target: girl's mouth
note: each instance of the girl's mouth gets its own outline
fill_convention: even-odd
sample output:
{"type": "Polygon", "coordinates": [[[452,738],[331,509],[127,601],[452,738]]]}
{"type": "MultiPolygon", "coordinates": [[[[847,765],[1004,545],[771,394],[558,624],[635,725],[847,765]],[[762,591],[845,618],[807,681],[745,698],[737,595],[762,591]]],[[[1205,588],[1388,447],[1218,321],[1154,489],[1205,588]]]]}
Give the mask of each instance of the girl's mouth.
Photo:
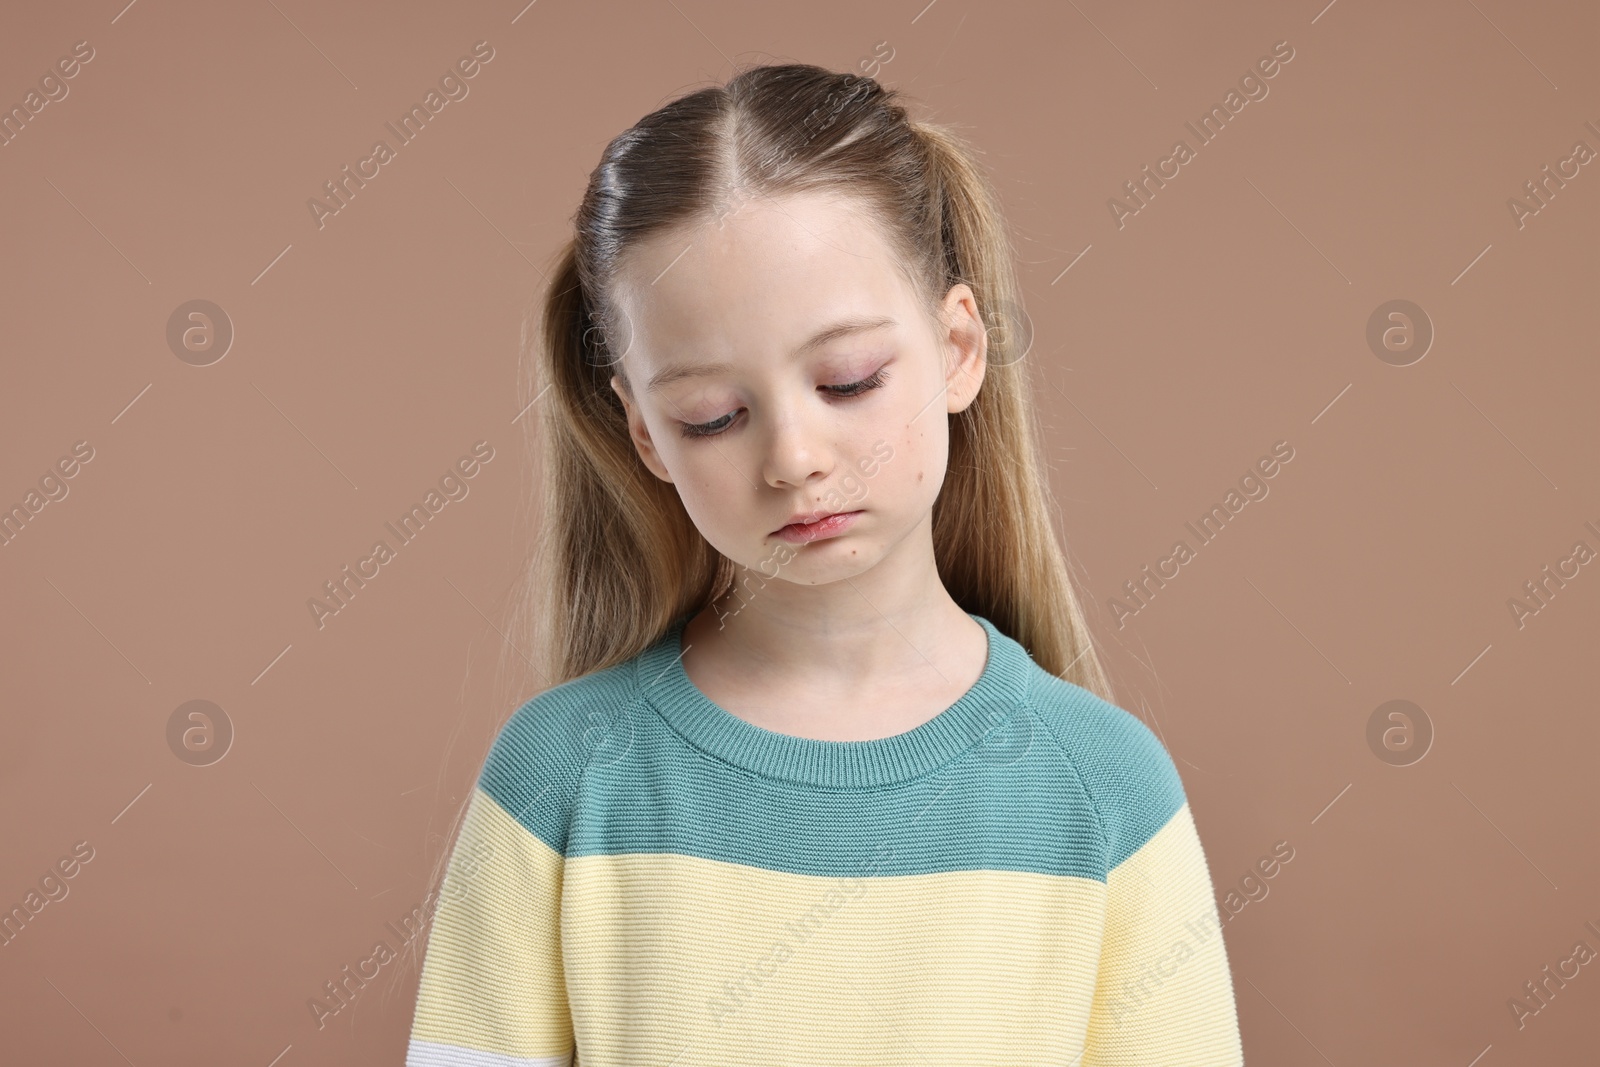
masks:
{"type": "Polygon", "coordinates": [[[820,539],[836,536],[846,531],[864,511],[857,510],[824,517],[813,522],[789,524],[774,532],[771,536],[790,543],[805,543],[820,539]]]}

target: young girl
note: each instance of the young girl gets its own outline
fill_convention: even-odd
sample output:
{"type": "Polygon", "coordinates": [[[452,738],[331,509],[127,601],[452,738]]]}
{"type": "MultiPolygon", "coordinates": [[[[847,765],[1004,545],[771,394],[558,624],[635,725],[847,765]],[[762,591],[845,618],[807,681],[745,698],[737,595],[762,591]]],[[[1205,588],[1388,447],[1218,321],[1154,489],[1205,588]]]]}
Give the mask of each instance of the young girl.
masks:
{"type": "Polygon", "coordinates": [[[877,81],[805,65],[762,66],[664,106],[612,141],[592,176],[545,298],[537,341],[545,500],[537,582],[553,686],[519,707],[497,736],[465,812],[431,926],[406,1062],[414,1067],[717,1065],[1240,1065],[1235,999],[1206,861],[1176,768],[1152,732],[1111,701],[1056,534],[1029,401],[1011,250],[993,192],[965,146],[945,129],[913,119],[877,81]]]}

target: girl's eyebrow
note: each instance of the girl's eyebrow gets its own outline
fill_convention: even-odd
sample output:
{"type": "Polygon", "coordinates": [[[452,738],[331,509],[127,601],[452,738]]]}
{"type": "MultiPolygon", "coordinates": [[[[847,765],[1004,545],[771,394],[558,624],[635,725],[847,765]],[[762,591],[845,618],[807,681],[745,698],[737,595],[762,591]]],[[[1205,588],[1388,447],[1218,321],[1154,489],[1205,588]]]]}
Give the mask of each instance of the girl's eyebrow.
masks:
{"type": "MultiPolygon", "coordinates": [[[[797,358],[814,349],[841,337],[856,333],[898,325],[897,320],[887,317],[873,318],[853,318],[841,320],[825,328],[794,350],[790,358],[797,358]]],[[[681,380],[729,372],[733,369],[732,365],[724,362],[684,365],[669,365],[652,376],[646,384],[646,389],[652,391],[681,380]]]]}

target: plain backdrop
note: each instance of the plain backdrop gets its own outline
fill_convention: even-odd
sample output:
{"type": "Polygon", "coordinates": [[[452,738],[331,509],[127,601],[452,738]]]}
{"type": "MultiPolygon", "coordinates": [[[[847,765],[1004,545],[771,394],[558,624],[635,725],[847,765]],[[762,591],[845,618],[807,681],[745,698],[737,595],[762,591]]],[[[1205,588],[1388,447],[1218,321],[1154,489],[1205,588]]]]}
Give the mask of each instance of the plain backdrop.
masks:
{"type": "Polygon", "coordinates": [[[4,687],[0,697],[0,908],[65,888],[0,948],[0,1059],[33,1065],[399,1064],[410,1025],[417,971],[409,951],[321,1026],[312,1001],[381,941],[400,946],[491,739],[518,702],[495,689],[508,594],[523,554],[515,516],[533,477],[515,420],[539,417],[517,382],[518,332],[604,144],[650,110],[755,62],[802,61],[874,74],[981,149],[1014,229],[1059,519],[1120,703],[1157,730],[1183,776],[1222,903],[1246,1053],[1254,1065],[1556,1065],[1591,1061],[1600,1038],[1600,962],[1582,965],[1540,1005],[1523,986],[1600,942],[1594,661],[1600,619],[1595,310],[1600,185],[1599,8],[1579,2],[930,3],[502,2],[369,4],[101,0],[12,6],[0,16],[0,106],[24,108],[0,150],[0,507],[27,512],[0,544],[4,687]],[[482,441],[494,458],[334,616],[317,620],[309,604],[482,441]],[[307,207],[481,41],[493,59],[335,215],[307,207]],[[1277,46],[1293,55],[1205,146],[1189,131],[1277,46]],[[1184,139],[1196,154],[1141,203],[1124,189],[1184,139]],[[1125,592],[1182,539],[1195,555],[1140,605],[1125,592]],[[1231,501],[1230,522],[1204,544],[1187,525],[1231,501]],[[1294,853],[1269,881],[1248,876],[1283,841],[1294,853]],[[1246,477],[1275,447],[1293,452],[1270,479],[1246,477]]]}

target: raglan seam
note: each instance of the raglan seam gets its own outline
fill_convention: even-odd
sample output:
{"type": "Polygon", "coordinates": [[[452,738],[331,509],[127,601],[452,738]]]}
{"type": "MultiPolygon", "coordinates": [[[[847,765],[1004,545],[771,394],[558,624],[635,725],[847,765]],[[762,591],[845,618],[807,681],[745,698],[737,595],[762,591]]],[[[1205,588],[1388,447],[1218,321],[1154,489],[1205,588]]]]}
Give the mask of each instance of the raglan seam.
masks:
{"type": "MultiPolygon", "coordinates": [[[[563,846],[561,851],[564,863],[569,857],[572,829],[577,817],[578,803],[586,778],[595,757],[620,725],[631,720],[633,712],[647,699],[643,691],[637,688],[637,672],[635,671],[635,692],[622,707],[611,727],[600,741],[585,756],[573,783],[572,802],[563,827],[563,846]]],[[[582,738],[585,731],[579,734],[580,743],[582,738]]]]}
{"type": "Polygon", "coordinates": [[[1034,692],[1037,675],[1030,678],[1024,694],[1023,709],[1040,723],[1062,753],[1089,802],[1099,830],[1103,871],[1102,880],[1108,881],[1111,868],[1110,863],[1111,850],[1109,833],[1106,820],[1101,808],[1100,803],[1076,759],[1062,738],[1055,732],[1046,716],[1041,713],[1035,702],[1034,692]]]}
{"type": "MultiPolygon", "coordinates": [[[[621,714],[600,741],[584,754],[571,778],[570,807],[561,825],[562,847],[557,852],[566,860],[577,809],[577,797],[594,758],[622,720],[636,707],[641,696],[637,691],[623,706],[621,714]]],[[[534,714],[550,716],[568,712],[581,727],[587,720],[588,711],[583,700],[547,708],[533,707],[541,698],[567,685],[571,681],[548,688],[522,702],[500,729],[490,747],[490,754],[521,714],[534,714]]],[[[523,817],[566,776],[548,775],[551,780],[542,788],[534,792],[533,797],[518,815],[502,799],[485,786],[489,763],[487,754],[474,785],[474,789],[483,791],[507,817],[530,833],[538,834],[523,822],[523,817]]],[[[565,741],[582,751],[585,727],[574,732],[570,729],[556,732],[542,744],[529,744],[531,758],[518,765],[519,776],[540,772],[541,765],[538,755],[554,754],[558,745],[565,741]]]]}

